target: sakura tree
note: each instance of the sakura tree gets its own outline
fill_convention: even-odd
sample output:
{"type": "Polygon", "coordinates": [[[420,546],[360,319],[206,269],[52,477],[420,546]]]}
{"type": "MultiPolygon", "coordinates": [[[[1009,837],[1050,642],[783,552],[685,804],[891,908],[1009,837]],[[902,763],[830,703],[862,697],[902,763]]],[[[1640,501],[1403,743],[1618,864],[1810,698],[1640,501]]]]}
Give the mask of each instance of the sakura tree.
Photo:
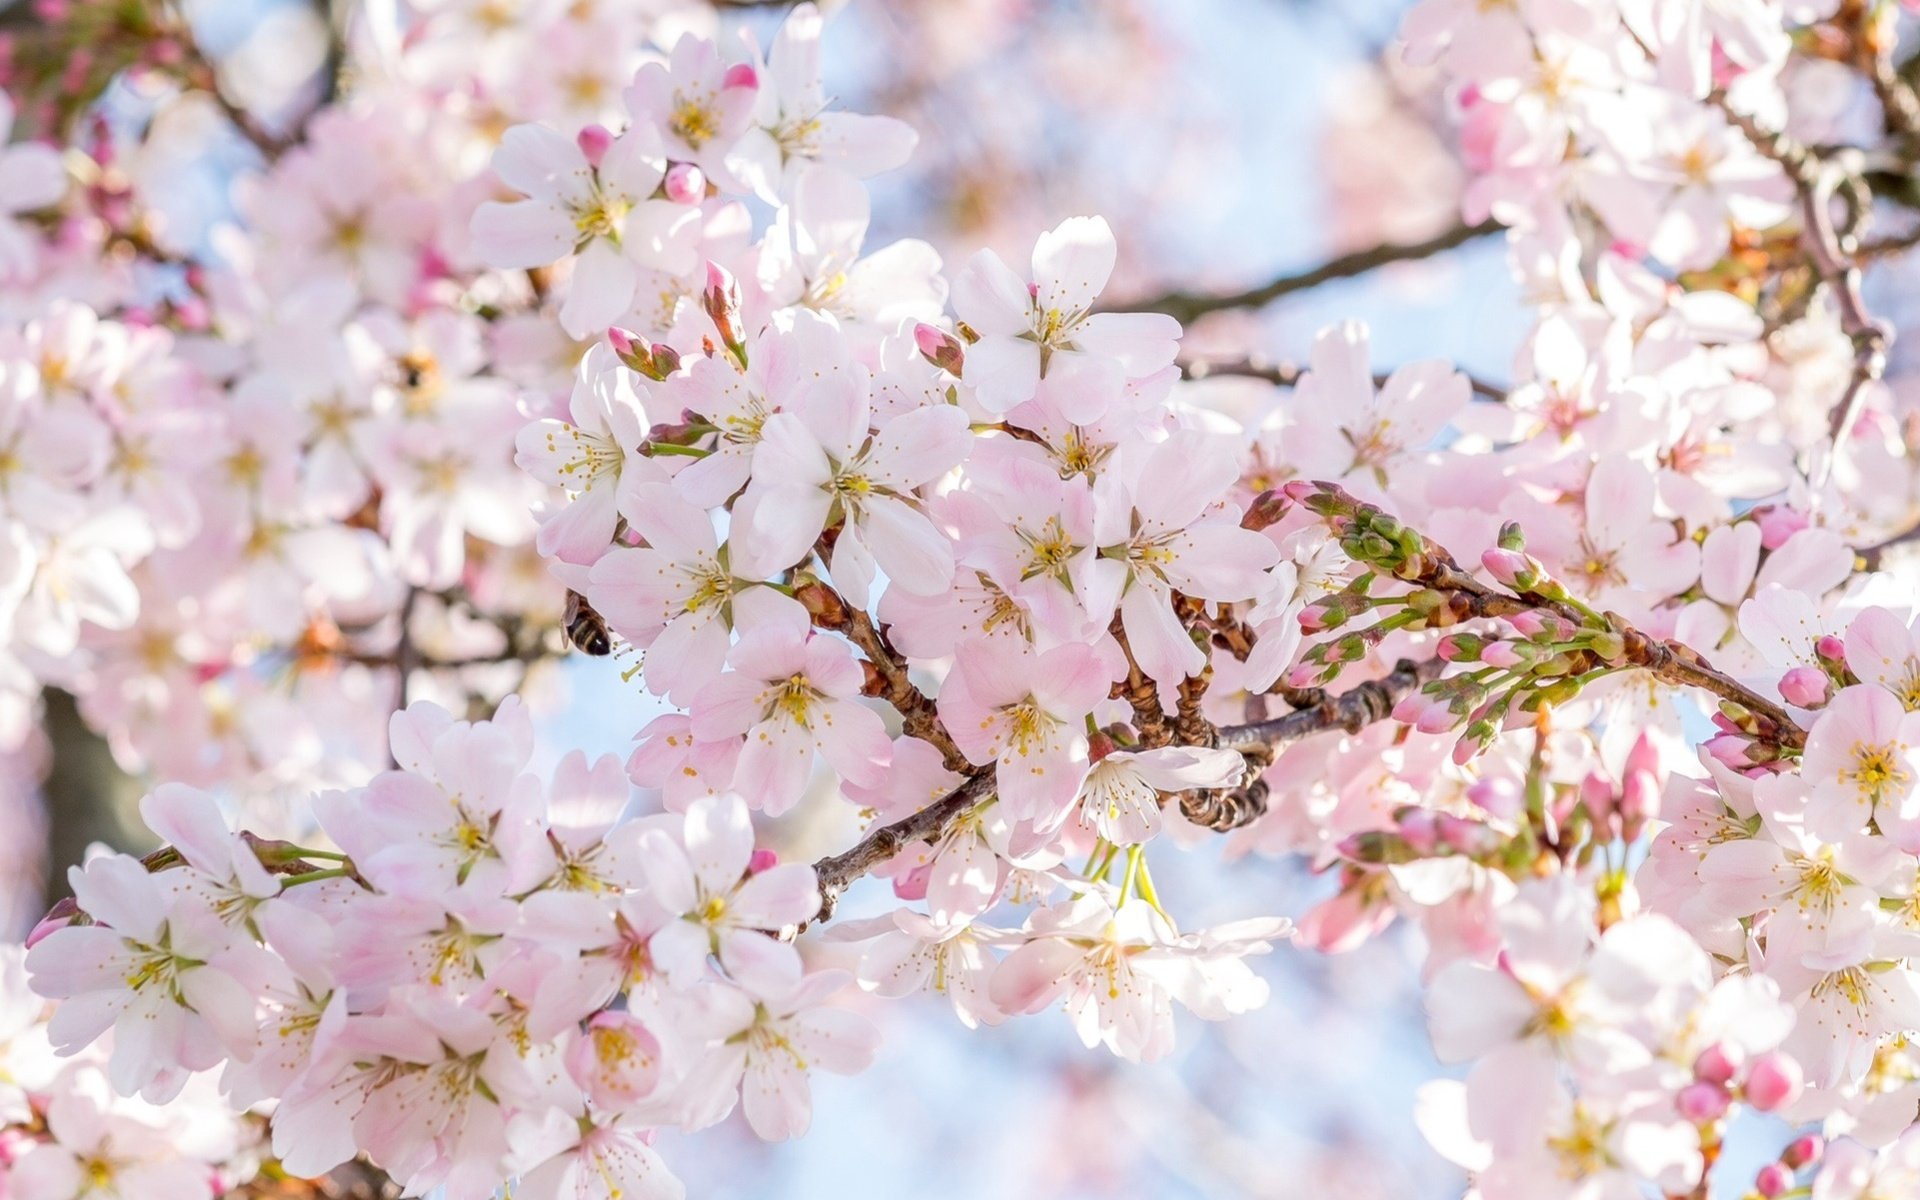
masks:
{"type": "MultiPolygon", "coordinates": [[[[867,1071],[894,1003],[945,1006],[966,1030],[1063,1017],[1088,1054],[1158,1060],[1191,1019],[1232,1021],[1269,999],[1258,956],[1348,953],[1404,924],[1416,929],[1436,1058],[1457,1070],[1422,1089],[1413,1121],[1480,1200],[1887,1199],[1920,1195],[1920,419],[1897,357],[1898,297],[1874,290],[1920,244],[1920,57],[1888,0],[1420,0],[1405,11],[1378,86],[1391,100],[1343,118],[1382,145],[1427,147],[1460,194],[1396,194],[1372,234],[1393,236],[1244,291],[1176,275],[1160,295],[1121,257],[1136,215],[1050,212],[1021,169],[983,180],[958,124],[1018,57],[969,61],[942,5],[903,5],[887,32],[811,4],[416,0],[276,17],[310,65],[289,91],[164,0],[41,0],[0,53],[0,757],[16,803],[34,791],[51,729],[82,724],[139,783],[156,850],[97,845],[65,868],[67,892],[0,961],[0,1198],[443,1196],[445,1200],[679,1198],[673,1151],[721,1136],[724,1122],[771,1143],[807,1134],[825,1075],[867,1071]],[[1527,311],[1501,341],[1510,382],[1470,378],[1443,343],[1416,362],[1378,362],[1365,325],[1334,323],[1301,348],[1306,366],[1272,353],[1243,318],[1279,297],[1498,236],[1527,311]],[[620,673],[612,718],[632,749],[547,759],[563,662],[610,658],[620,673]],[[905,47],[876,112],[848,112],[823,78],[823,40],[844,34],[905,47]],[[1179,864],[1224,850],[1319,879],[1315,900],[1297,907],[1179,864]],[[881,244],[869,234],[889,174],[918,168],[926,234],[881,244]],[[1034,209],[1023,252],[952,246],[1034,209]],[[999,197],[941,219],[966,186],[999,197]]],[[[1371,195],[1432,160],[1333,139],[1336,192],[1371,195]]],[[[1097,8],[1115,62],[1146,51],[1144,0],[1097,8]]],[[[95,803],[56,772],[51,815],[95,803]]]]}

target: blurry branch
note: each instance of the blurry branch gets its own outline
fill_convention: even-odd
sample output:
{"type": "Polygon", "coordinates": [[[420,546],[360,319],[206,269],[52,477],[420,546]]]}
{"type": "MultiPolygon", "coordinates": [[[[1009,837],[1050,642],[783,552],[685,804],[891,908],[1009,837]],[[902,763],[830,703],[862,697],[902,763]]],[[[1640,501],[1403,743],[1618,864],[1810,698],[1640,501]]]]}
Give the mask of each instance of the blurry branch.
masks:
{"type": "Polygon", "coordinates": [[[1792,182],[1799,197],[1802,220],[1801,240],[1819,280],[1833,295],[1842,331],[1853,345],[1854,358],[1850,381],[1830,413],[1829,432],[1832,447],[1824,462],[1828,469],[1850,431],[1867,392],[1885,374],[1888,330],[1868,314],[1862,294],[1856,232],[1871,208],[1872,196],[1860,175],[1843,169],[1838,163],[1825,161],[1784,134],[1766,129],[1730,104],[1723,89],[1716,89],[1709,97],[1762,155],[1778,163],[1792,182]],[[1838,197],[1844,201],[1848,210],[1845,225],[1835,225],[1832,202],[1838,197]]]}
{"type": "Polygon", "coordinates": [[[1394,263],[1425,259],[1497,233],[1504,227],[1489,219],[1475,225],[1458,224],[1424,241],[1406,244],[1383,244],[1339,256],[1303,272],[1285,275],[1259,287],[1236,293],[1220,294],[1173,292],[1115,306],[1126,311],[1162,312],[1186,323],[1210,313],[1233,309],[1262,307],[1277,299],[1339,279],[1357,276],[1394,263]]]}
{"type": "MultiPolygon", "coordinates": [[[[1195,381],[1224,377],[1259,379],[1281,387],[1294,387],[1306,370],[1291,362],[1272,363],[1257,356],[1233,360],[1190,360],[1179,364],[1184,379],[1195,381]]],[[[1482,398],[1499,404],[1507,399],[1507,391],[1463,372],[1468,381],[1471,391],[1482,398]]],[[[1391,377],[1391,371],[1374,374],[1373,381],[1376,386],[1384,386],[1391,377]]]]}
{"type": "Polygon", "coordinates": [[[1861,569],[1871,571],[1878,569],[1886,552],[1898,547],[1920,541],[1920,523],[1917,523],[1874,545],[1860,549],[1856,553],[1861,569]]]}
{"type": "MultiPolygon", "coordinates": [[[[1438,673],[1443,664],[1436,660],[1420,664],[1402,661],[1389,676],[1324,699],[1319,705],[1268,721],[1218,730],[1217,744],[1269,761],[1278,748],[1317,733],[1338,728],[1354,732],[1372,722],[1385,719],[1399,699],[1438,673]]],[[[817,921],[828,921],[846,887],[908,846],[920,842],[936,843],[993,794],[994,771],[991,766],[980,769],[952,792],[907,818],[874,828],[847,851],[815,862],[822,900],[817,921]]],[[[1262,814],[1265,808],[1257,803],[1239,809],[1240,825],[1262,814]]]]}
{"type": "Polygon", "coordinates": [[[51,765],[43,787],[48,819],[47,858],[48,868],[43,890],[47,908],[71,893],[66,881],[66,867],[83,862],[88,846],[101,842],[120,850],[149,849],[155,842],[130,815],[141,791],[139,783],[118,767],[106,742],[86,725],[71,694],[50,687],[43,692],[44,728],[51,746],[51,765]]]}

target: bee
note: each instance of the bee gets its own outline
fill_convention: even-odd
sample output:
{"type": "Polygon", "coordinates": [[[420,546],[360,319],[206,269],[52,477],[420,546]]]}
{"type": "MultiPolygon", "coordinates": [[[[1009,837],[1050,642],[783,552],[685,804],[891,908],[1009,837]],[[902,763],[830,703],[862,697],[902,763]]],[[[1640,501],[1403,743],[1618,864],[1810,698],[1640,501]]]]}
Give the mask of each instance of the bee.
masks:
{"type": "Polygon", "coordinates": [[[606,656],[612,651],[612,637],[606,621],[581,594],[568,589],[564,617],[564,626],[570,643],[584,653],[595,656],[606,656]]]}

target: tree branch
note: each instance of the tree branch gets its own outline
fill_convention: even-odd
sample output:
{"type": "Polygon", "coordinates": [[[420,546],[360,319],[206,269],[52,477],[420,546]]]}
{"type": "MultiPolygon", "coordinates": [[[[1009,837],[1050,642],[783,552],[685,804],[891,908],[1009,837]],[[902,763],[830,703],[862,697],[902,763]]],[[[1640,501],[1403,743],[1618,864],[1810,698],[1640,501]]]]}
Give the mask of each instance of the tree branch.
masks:
{"type": "Polygon", "coordinates": [[[1863,181],[1826,162],[1782,133],[1766,129],[1731,106],[1723,89],[1716,89],[1709,98],[1761,154],[1779,164],[1796,187],[1802,215],[1801,239],[1816,275],[1834,296],[1841,328],[1854,346],[1854,362],[1849,381],[1830,415],[1829,432],[1832,448],[1819,474],[1823,477],[1851,430],[1867,392],[1885,374],[1888,331],[1868,314],[1861,291],[1861,274],[1857,260],[1859,250],[1852,226],[1865,217],[1870,198],[1863,181]],[[1835,226],[1831,200],[1844,183],[1855,215],[1845,230],[1835,226]]]}
{"type": "Polygon", "coordinates": [[[1390,264],[1424,259],[1501,231],[1503,226],[1489,219],[1476,225],[1458,224],[1433,237],[1417,243],[1379,245],[1333,258],[1307,271],[1282,276],[1262,286],[1236,293],[1214,294],[1171,292],[1122,306],[1126,312],[1163,312],[1187,323],[1209,313],[1238,308],[1258,308],[1287,295],[1307,290],[1334,280],[1360,275],[1390,264]]]}
{"type": "MultiPolygon", "coordinates": [[[[1289,361],[1273,363],[1257,356],[1232,360],[1190,360],[1178,364],[1185,379],[1193,381],[1227,377],[1259,379],[1280,387],[1295,387],[1306,370],[1289,361]]],[[[1466,378],[1473,393],[1494,403],[1503,403],[1508,397],[1507,391],[1464,372],[1459,372],[1466,378]]],[[[1393,372],[1381,372],[1372,376],[1375,387],[1385,386],[1393,372]]]]}
{"type": "MultiPolygon", "coordinates": [[[[1279,747],[1336,727],[1353,733],[1371,722],[1385,719],[1398,700],[1426,680],[1435,677],[1444,664],[1433,660],[1419,664],[1403,661],[1384,679],[1361,684],[1316,706],[1268,721],[1218,730],[1218,745],[1269,758],[1279,747]]],[[[814,866],[822,899],[816,922],[828,921],[847,886],[915,842],[935,843],[993,793],[994,771],[989,767],[978,770],[954,791],[907,818],[873,828],[846,852],[819,860],[814,866]]],[[[1257,809],[1245,815],[1247,820],[1260,814],[1257,809]]]]}

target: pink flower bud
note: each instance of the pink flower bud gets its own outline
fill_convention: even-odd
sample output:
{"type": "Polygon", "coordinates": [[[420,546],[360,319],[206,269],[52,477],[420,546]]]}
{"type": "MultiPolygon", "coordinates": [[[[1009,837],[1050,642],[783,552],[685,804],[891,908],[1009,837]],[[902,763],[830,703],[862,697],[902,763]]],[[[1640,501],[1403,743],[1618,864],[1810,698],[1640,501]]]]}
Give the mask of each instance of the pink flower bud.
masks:
{"type": "Polygon", "coordinates": [[[1810,515],[1784,506],[1774,505],[1756,510],[1753,515],[1761,531],[1763,549],[1777,550],[1794,535],[1810,525],[1810,515]]]}
{"type": "Polygon", "coordinates": [[[581,129],[576,138],[577,144],[591,166],[597,170],[600,166],[606,153],[614,141],[614,136],[604,125],[592,124],[581,129]]]}
{"type": "Polygon", "coordinates": [[[1696,1079],[1718,1085],[1725,1085],[1733,1080],[1744,1058],[1744,1053],[1736,1043],[1720,1042],[1710,1046],[1697,1057],[1693,1068],[1696,1079]]]}
{"type": "Polygon", "coordinates": [[[1482,566],[1503,586],[1523,591],[1530,586],[1536,575],[1531,569],[1528,556],[1523,552],[1494,547],[1485,551],[1482,556],[1482,566]]]}
{"type": "Polygon", "coordinates": [[[675,163],[668,169],[663,182],[663,189],[667,198],[677,203],[690,205],[698,203],[705,198],[707,186],[706,176],[698,166],[688,163],[675,163]]]}
{"type": "MultiPolygon", "coordinates": [[[[60,915],[60,907],[56,906],[54,910],[40,920],[27,935],[24,943],[26,948],[30,949],[52,934],[70,925],[79,912],[76,906],[64,915],[60,915]]],[[[70,900],[61,903],[70,904],[70,900]]]]}
{"type": "Polygon", "coordinates": [[[730,272],[716,262],[709,260],[707,267],[707,284],[702,299],[704,310],[713,322],[723,341],[730,350],[738,351],[744,344],[744,334],[740,323],[741,293],[737,282],[730,272]]]}
{"type": "Polygon", "coordinates": [[[1423,855],[1432,854],[1438,843],[1438,836],[1434,813],[1430,810],[1416,808],[1408,811],[1400,818],[1399,827],[1400,834],[1414,850],[1423,855]]]}
{"type": "Polygon", "coordinates": [[[1718,1084],[1700,1081],[1688,1085],[1680,1090],[1675,1099],[1676,1109],[1682,1117],[1697,1124],[1703,1124],[1718,1120],[1727,1112],[1731,1099],[1726,1089],[1718,1084]]]}
{"type": "Polygon", "coordinates": [[[739,63],[729,68],[723,77],[722,84],[724,89],[744,88],[749,89],[758,89],[760,82],[756,69],[749,63],[739,63]]]}
{"type": "Polygon", "coordinates": [[[956,377],[962,375],[964,366],[964,346],[957,337],[935,326],[923,322],[916,325],[914,332],[916,345],[923,357],[930,363],[956,377]]]}
{"type": "Polygon", "coordinates": [[[1524,801],[1519,789],[1512,781],[1502,778],[1481,778],[1467,789],[1467,798],[1478,807],[1497,819],[1513,819],[1521,811],[1524,801]]]}
{"type": "Polygon", "coordinates": [[[1825,1141],[1819,1134],[1806,1134],[1793,1141],[1782,1153],[1781,1160],[1785,1165],[1796,1170],[1815,1164],[1824,1156],[1825,1141]]]}
{"type": "Polygon", "coordinates": [[[1636,840],[1647,822],[1657,817],[1660,809],[1661,787],[1651,772],[1633,771],[1626,779],[1617,801],[1617,810],[1622,824],[1621,835],[1628,842],[1636,840]]]}
{"type": "Polygon", "coordinates": [[[1845,645],[1841,638],[1830,634],[1819,638],[1815,645],[1816,656],[1829,662],[1844,663],[1846,654],[1845,645]]]}
{"type": "Polygon", "coordinates": [[[757,874],[778,865],[779,859],[776,851],[766,848],[756,848],[752,853],[749,860],[748,869],[748,874],[757,874]]]}
{"type": "Polygon", "coordinates": [[[1604,831],[1608,829],[1610,820],[1615,810],[1615,791],[1612,781],[1599,771],[1590,771],[1580,782],[1580,800],[1597,829],[1604,831]]]}
{"type": "Polygon", "coordinates": [[[1744,1095],[1748,1104],[1761,1112],[1773,1112],[1797,1099],[1802,1087],[1803,1077],[1801,1069],[1793,1058],[1774,1050],[1757,1058],[1749,1069],[1744,1087],[1744,1095]]]}
{"type": "Polygon", "coordinates": [[[1319,487],[1310,480],[1295,479],[1287,482],[1280,489],[1288,498],[1296,502],[1303,502],[1319,492],[1319,487]]]}
{"type": "Polygon", "coordinates": [[[1755,1176],[1754,1191],[1766,1200],[1770,1200],[1783,1195],[1793,1187],[1794,1181],[1791,1171],[1779,1162],[1765,1164],[1755,1176]]]}
{"type": "Polygon", "coordinates": [[[1823,670],[1810,666],[1801,666],[1790,669],[1780,680],[1779,689],[1783,698],[1790,704],[1803,708],[1815,708],[1824,705],[1830,696],[1831,680],[1823,670]]]}
{"type": "Polygon", "coordinates": [[[1436,828],[1442,843],[1462,854],[1475,856],[1492,849],[1499,836],[1484,826],[1449,814],[1441,813],[1436,816],[1436,828]]]}
{"type": "Polygon", "coordinates": [[[1731,770],[1742,771],[1753,765],[1747,754],[1749,742],[1744,736],[1734,733],[1726,733],[1707,740],[1703,748],[1715,759],[1731,770]]]}
{"type": "Polygon", "coordinates": [[[1511,642],[1497,641],[1488,644],[1482,651],[1481,662],[1502,669],[1510,669],[1520,665],[1527,660],[1516,649],[1511,642]]]}
{"type": "Polygon", "coordinates": [[[1537,639],[1545,636],[1554,625],[1545,613],[1535,610],[1527,610],[1512,616],[1509,621],[1524,638],[1537,639]]]}

